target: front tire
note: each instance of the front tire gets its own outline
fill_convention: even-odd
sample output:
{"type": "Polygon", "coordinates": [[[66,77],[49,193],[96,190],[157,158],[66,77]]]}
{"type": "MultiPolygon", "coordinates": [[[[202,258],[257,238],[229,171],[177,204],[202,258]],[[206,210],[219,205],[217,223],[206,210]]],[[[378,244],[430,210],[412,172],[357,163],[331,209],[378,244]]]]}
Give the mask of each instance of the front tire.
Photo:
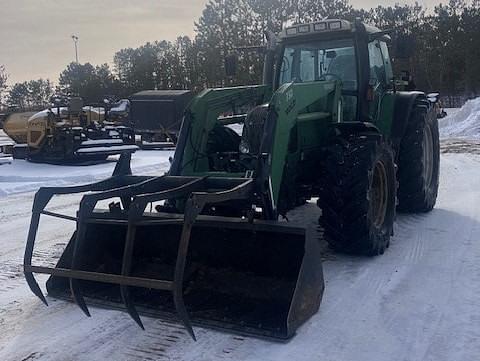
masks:
{"type": "Polygon", "coordinates": [[[329,244],[336,250],[353,254],[374,255],[383,254],[389,243],[393,230],[396,202],[396,176],[393,152],[391,147],[380,134],[373,133],[351,135],[347,138],[338,138],[335,145],[329,148],[326,161],[318,205],[323,210],[319,222],[324,231],[324,236],[329,244]]]}
{"type": "Polygon", "coordinates": [[[435,205],[438,192],[439,182],[439,172],[440,150],[439,141],[438,120],[433,109],[421,104],[416,104],[409,120],[405,134],[401,142],[399,151],[398,162],[399,169],[398,172],[399,183],[398,198],[399,199],[398,210],[402,212],[427,212],[433,209],[435,205]]]}

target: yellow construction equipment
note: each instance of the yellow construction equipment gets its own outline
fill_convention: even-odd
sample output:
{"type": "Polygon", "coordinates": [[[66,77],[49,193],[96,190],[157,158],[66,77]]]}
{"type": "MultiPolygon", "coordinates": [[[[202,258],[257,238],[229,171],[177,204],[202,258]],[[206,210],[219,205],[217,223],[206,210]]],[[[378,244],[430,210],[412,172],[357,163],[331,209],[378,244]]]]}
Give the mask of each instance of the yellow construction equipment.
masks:
{"type": "Polygon", "coordinates": [[[66,162],[76,160],[93,160],[104,159],[110,155],[119,154],[126,152],[133,152],[137,149],[133,129],[124,125],[108,121],[108,112],[105,105],[84,105],[82,98],[71,98],[68,104],[57,103],[56,106],[37,112],[14,113],[7,116],[3,125],[5,133],[16,142],[13,153],[14,158],[26,158],[33,161],[60,162],[66,162]]]}

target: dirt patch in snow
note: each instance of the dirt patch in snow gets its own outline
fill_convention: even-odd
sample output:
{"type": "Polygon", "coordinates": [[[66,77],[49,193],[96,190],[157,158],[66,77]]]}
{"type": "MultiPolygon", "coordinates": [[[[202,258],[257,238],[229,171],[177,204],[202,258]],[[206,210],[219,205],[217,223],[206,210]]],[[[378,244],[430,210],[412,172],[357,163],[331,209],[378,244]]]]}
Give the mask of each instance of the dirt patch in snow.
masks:
{"type": "Polygon", "coordinates": [[[476,141],[472,140],[454,139],[448,139],[450,140],[445,140],[441,142],[441,153],[463,153],[476,154],[480,154],[480,140],[476,141]]]}

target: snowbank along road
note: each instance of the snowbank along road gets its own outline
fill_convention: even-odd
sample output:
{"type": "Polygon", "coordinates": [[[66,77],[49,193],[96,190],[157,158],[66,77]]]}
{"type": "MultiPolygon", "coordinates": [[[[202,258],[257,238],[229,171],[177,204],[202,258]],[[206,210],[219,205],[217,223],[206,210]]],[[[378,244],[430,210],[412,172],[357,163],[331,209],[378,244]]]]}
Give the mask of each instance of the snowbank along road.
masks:
{"type": "MultiPolygon", "coordinates": [[[[350,360],[389,361],[432,360],[480,360],[480,188],[477,183],[480,178],[480,98],[465,105],[471,109],[457,111],[441,121],[442,135],[441,182],[437,206],[430,214],[398,215],[393,241],[384,256],[366,258],[341,255],[325,249],[323,259],[326,289],[320,311],[305,324],[291,341],[283,344],[217,332],[196,327],[197,342],[192,341],[181,325],[144,317],[145,331],[140,330],[126,313],[92,308],[92,318],[86,318],[75,304],[49,298],[50,307],[46,307],[30,292],[23,278],[21,265],[34,190],[41,185],[77,183],[105,177],[113,166],[61,167],[34,164],[18,161],[0,167],[0,360],[272,360],[320,360],[331,361],[350,360]]],[[[46,218],[41,225],[34,258],[37,264],[54,265],[73,230],[73,225],[46,218]]],[[[160,174],[168,168],[168,152],[136,152],[133,163],[137,173],[160,174]]],[[[53,202],[49,209],[72,215],[77,210],[79,196],[64,196],[53,202]]],[[[317,212],[315,204],[308,204],[291,217],[300,217],[317,212]]],[[[37,277],[43,286],[47,277],[37,277]]]]}

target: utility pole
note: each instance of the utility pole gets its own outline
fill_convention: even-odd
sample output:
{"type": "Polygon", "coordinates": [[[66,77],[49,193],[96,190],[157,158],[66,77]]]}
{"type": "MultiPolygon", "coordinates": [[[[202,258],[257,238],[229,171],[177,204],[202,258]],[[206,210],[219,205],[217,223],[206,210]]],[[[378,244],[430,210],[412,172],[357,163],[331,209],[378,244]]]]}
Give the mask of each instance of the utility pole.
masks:
{"type": "Polygon", "coordinates": [[[154,90],[158,90],[157,85],[157,75],[156,71],[153,71],[152,74],[154,85],[154,90]]]}
{"type": "Polygon", "coordinates": [[[74,43],[75,49],[75,55],[76,63],[78,63],[78,55],[77,44],[79,39],[78,36],[75,35],[71,35],[71,37],[74,43]]]}

